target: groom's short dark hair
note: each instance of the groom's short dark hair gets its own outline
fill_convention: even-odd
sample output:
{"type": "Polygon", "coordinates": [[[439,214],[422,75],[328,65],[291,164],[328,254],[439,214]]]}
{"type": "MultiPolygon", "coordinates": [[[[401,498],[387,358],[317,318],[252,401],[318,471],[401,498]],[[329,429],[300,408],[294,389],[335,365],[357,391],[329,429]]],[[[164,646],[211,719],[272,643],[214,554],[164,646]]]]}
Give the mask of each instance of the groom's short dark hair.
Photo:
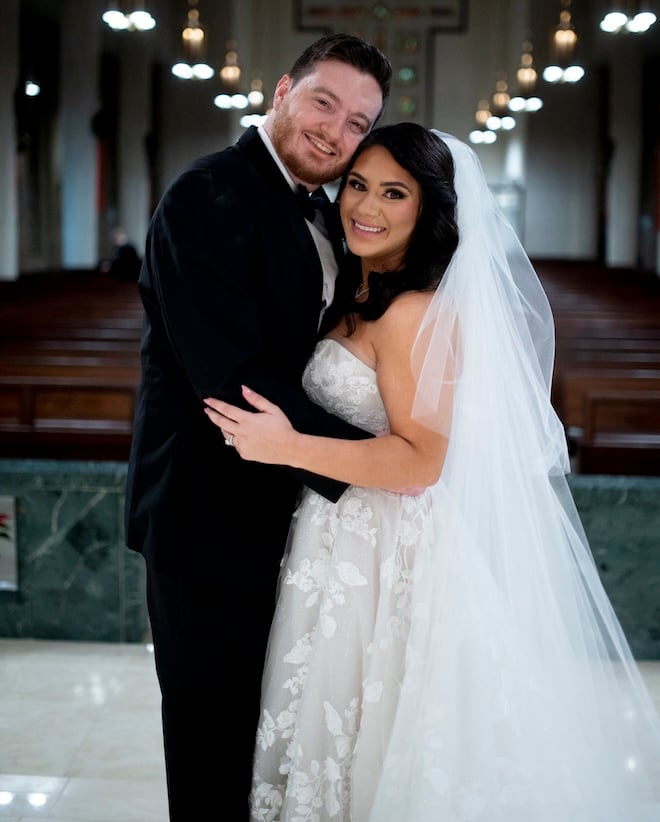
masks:
{"type": "Polygon", "coordinates": [[[347,33],[337,33],[322,37],[306,48],[295,62],[288,73],[294,83],[311,72],[317,63],[330,60],[337,60],[352,66],[359,71],[369,74],[377,81],[381,89],[384,103],[389,95],[392,71],[391,64],[382,52],[373,45],[358,37],[347,33]]]}

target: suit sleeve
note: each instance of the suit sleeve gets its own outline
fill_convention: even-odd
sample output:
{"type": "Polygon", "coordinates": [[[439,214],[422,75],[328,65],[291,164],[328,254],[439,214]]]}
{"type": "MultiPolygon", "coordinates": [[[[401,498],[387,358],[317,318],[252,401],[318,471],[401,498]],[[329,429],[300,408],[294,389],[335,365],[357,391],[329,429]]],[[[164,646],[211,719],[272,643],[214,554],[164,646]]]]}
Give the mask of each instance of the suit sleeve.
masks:
{"type": "MultiPolygon", "coordinates": [[[[184,174],[166,193],[153,218],[148,237],[146,265],[171,346],[179,366],[200,402],[200,425],[209,424],[202,412],[202,399],[210,395],[246,407],[239,389],[244,383],[279,405],[299,431],[343,439],[361,439],[371,435],[333,416],[307,398],[300,387],[300,375],[313,346],[313,333],[303,347],[293,346],[287,353],[285,337],[272,322],[273,310],[291,311],[290,332],[295,339],[296,322],[300,322],[299,294],[305,290],[305,282],[289,284],[286,271],[281,272],[281,292],[267,293],[272,284],[265,278],[266,255],[275,250],[268,247],[268,227],[258,223],[239,186],[223,185],[220,190],[207,170],[197,169],[184,174]],[[275,309],[271,305],[273,298],[282,299],[275,309]],[[270,337],[279,335],[277,343],[270,337]]],[[[307,472],[295,471],[303,482],[335,502],[347,485],[307,472]]],[[[312,288],[305,309],[311,311],[311,329],[315,330],[317,306],[312,288]]],[[[278,234],[272,244],[286,242],[278,234]]]]}

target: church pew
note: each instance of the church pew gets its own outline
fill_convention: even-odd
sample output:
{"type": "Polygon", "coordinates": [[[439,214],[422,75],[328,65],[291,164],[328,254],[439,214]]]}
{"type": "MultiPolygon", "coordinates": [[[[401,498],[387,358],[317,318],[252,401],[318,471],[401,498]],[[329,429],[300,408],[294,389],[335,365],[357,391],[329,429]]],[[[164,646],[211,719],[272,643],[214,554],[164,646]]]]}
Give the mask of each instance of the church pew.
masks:
{"type": "Polygon", "coordinates": [[[31,340],[20,344],[0,345],[0,373],[3,373],[5,364],[18,365],[22,364],[35,366],[40,364],[65,367],[70,364],[97,366],[112,365],[138,368],[140,361],[138,346],[132,342],[124,348],[116,346],[115,341],[110,341],[113,347],[105,348],[102,341],[89,347],[78,347],[69,345],[64,341],[59,341],[57,346],[44,347],[34,344],[31,340]]]}
{"type": "Polygon", "coordinates": [[[0,375],[0,457],[35,456],[58,458],[126,459],[130,443],[137,382],[116,376],[105,378],[102,382],[94,372],[83,375],[0,375]]]}
{"type": "Polygon", "coordinates": [[[622,315],[615,312],[609,317],[602,311],[596,313],[588,319],[581,313],[572,314],[568,313],[562,313],[555,317],[555,327],[557,340],[576,337],[589,337],[594,338],[611,337],[647,339],[660,339],[660,329],[657,318],[654,322],[648,313],[638,312],[632,315],[622,315]]]}
{"type": "Polygon", "coordinates": [[[6,457],[39,457],[95,459],[127,459],[130,441],[135,396],[139,379],[139,350],[142,325],[142,308],[135,284],[118,283],[93,271],[78,272],[73,271],[25,275],[12,283],[0,283],[0,455],[6,457]]]}
{"type": "MultiPolygon", "coordinates": [[[[117,282],[93,272],[64,272],[22,277],[16,283],[0,284],[0,375],[12,380],[24,375],[41,391],[37,379],[56,380],[62,377],[74,386],[78,380],[85,382],[88,400],[94,390],[92,374],[97,374],[96,388],[111,390],[119,382],[129,386],[134,393],[139,377],[139,348],[142,325],[142,310],[136,285],[117,282]]],[[[585,391],[636,391],[639,386],[643,394],[657,389],[656,376],[660,348],[659,297],[658,283],[635,272],[612,272],[597,264],[569,263],[546,262],[538,268],[555,315],[557,351],[552,400],[571,431],[583,431],[586,413],[585,391]]],[[[105,405],[106,400],[98,402],[99,427],[108,431],[114,424],[112,414],[105,405]]],[[[79,410],[73,418],[80,429],[90,430],[94,423],[79,410]]],[[[124,412],[123,424],[133,416],[124,412]]],[[[83,400],[75,398],[71,409],[83,400]]]]}
{"type": "Polygon", "coordinates": [[[556,344],[557,357],[560,361],[564,356],[570,356],[572,352],[591,351],[615,351],[660,352],[660,335],[656,338],[650,337],[624,337],[620,335],[598,337],[581,335],[572,337],[564,336],[557,339],[556,344]]]}
{"type": "Polygon", "coordinates": [[[644,346],[622,348],[616,347],[591,347],[583,345],[570,349],[562,349],[560,356],[561,361],[559,369],[577,366],[587,367],[592,364],[597,368],[606,365],[617,368],[622,366],[628,368],[655,368],[660,367],[660,347],[656,349],[644,346]]]}
{"type": "Polygon", "coordinates": [[[585,420],[585,403],[584,398],[587,392],[603,390],[610,391],[636,391],[642,393],[660,390],[660,366],[655,368],[616,368],[608,363],[591,363],[583,367],[563,367],[555,373],[552,391],[553,404],[564,424],[568,429],[584,430],[585,420]]]}
{"type": "Polygon", "coordinates": [[[46,357],[37,359],[30,357],[3,357],[3,361],[0,366],[0,375],[7,376],[22,376],[31,377],[47,376],[68,378],[73,377],[89,377],[94,379],[97,384],[104,385],[108,380],[121,379],[130,382],[137,382],[139,378],[139,363],[134,357],[129,360],[121,359],[113,361],[109,358],[80,356],[74,359],[46,357]]]}
{"type": "Polygon", "coordinates": [[[48,354],[55,356],[70,356],[85,355],[95,352],[100,352],[104,355],[130,356],[139,354],[139,346],[130,340],[92,339],[92,340],[48,338],[44,339],[14,340],[8,341],[4,340],[0,342],[0,350],[3,354],[23,354],[27,352],[33,352],[37,355],[48,354]]]}
{"type": "Polygon", "coordinates": [[[657,396],[660,385],[660,281],[650,272],[607,268],[594,261],[536,261],[536,266],[548,296],[555,320],[556,352],[552,391],[553,401],[575,450],[576,470],[587,473],[658,473],[655,415],[660,419],[657,396]]]}
{"type": "Polygon", "coordinates": [[[0,347],[6,342],[45,339],[96,339],[98,333],[101,338],[108,339],[139,339],[141,330],[141,320],[122,317],[93,317],[86,315],[56,319],[32,317],[29,322],[23,322],[5,323],[0,332],[0,347]]]}
{"type": "Polygon", "coordinates": [[[584,426],[577,442],[576,465],[580,473],[631,474],[660,476],[660,390],[631,390],[616,388],[594,388],[584,391],[584,426]]]}
{"type": "Polygon", "coordinates": [[[135,286],[131,290],[103,287],[98,277],[56,276],[52,278],[38,277],[33,283],[30,276],[20,278],[18,283],[0,283],[0,352],[4,342],[37,339],[118,339],[139,340],[142,324],[142,307],[135,286]]]}

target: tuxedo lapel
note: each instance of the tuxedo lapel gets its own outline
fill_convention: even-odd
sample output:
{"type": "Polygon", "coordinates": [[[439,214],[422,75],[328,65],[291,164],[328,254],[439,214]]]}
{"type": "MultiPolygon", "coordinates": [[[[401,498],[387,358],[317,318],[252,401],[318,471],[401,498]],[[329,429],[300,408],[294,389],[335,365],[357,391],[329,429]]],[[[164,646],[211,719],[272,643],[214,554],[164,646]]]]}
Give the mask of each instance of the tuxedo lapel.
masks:
{"type": "Polygon", "coordinates": [[[298,229],[304,230],[305,226],[304,217],[297,198],[298,194],[293,190],[264,143],[255,127],[250,127],[241,137],[238,142],[239,146],[246,154],[248,163],[253,167],[260,181],[260,186],[265,186],[278,200],[287,213],[297,218],[296,223],[298,229]]]}
{"type": "Polygon", "coordinates": [[[301,247],[309,267],[309,271],[317,273],[319,293],[320,292],[322,277],[321,265],[315,245],[297,199],[297,193],[292,190],[260,136],[256,127],[249,127],[239,139],[238,145],[246,154],[249,165],[253,166],[262,183],[270,192],[272,199],[272,207],[285,217],[301,247]]]}
{"type": "MultiPolygon", "coordinates": [[[[323,281],[323,274],[317,249],[297,199],[297,193],[293,191],[264,144],[255,127],[250,127],[239,139],[239,148],[245,152],[248,165],[252,167],[255,173],[254,186],[258,196],[265,186],[268,192],[268,208],[263,210],[262,219],[271,219],[274,209],[279,219],[285,218],[298,243],[298,253],[294,244],[291,249],[291,255],[302,255],[303,271],[296,266],[299,276],[297,290],[299,296],[305,293],[318,300],[319,308],[323,281]]],[[[354,290],[353,279],[343,271],[346,254],[338,202],[330,202],[324,207],[323,214],[333,251],[339,267],[339,273],[336,283],[335,301],[343,289],[354,290]]],[[[321,327],[324,334],[336,320],[331,319],[333,312],[325,312],[321,327]]],[[[250,181],[246,181],[246,186],[251,186],[250,181]]]]}
{"type": "Polygon", "coordinates": [[[256,127],[252,126],[245,131],[238,140],[238,144],[241,150],[245,152],[249,163],[255,168],[257,172],[273,189],[283,193],[290,192],[294,196],[288,182],[284,177],[260,136],[256,127]]]}

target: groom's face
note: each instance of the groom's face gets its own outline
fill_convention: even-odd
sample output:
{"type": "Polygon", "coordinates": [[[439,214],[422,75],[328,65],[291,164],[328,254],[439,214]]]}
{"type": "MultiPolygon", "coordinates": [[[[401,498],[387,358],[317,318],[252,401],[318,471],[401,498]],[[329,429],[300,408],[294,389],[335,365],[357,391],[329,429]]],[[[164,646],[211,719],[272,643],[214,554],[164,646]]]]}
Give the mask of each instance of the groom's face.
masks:
{"type": "Polygon", "coordinates": [[[313,70],[294,83],[289,75],[282,77],[277,86],[273,103],[273,114],[266,126],[276,151],[296,182],[316,186],[340,177],[358,144],[370,130],[382,109],[383,103],[381,88],[375,78],[337,60],[327,60],[316,64],[313,70]]]}

